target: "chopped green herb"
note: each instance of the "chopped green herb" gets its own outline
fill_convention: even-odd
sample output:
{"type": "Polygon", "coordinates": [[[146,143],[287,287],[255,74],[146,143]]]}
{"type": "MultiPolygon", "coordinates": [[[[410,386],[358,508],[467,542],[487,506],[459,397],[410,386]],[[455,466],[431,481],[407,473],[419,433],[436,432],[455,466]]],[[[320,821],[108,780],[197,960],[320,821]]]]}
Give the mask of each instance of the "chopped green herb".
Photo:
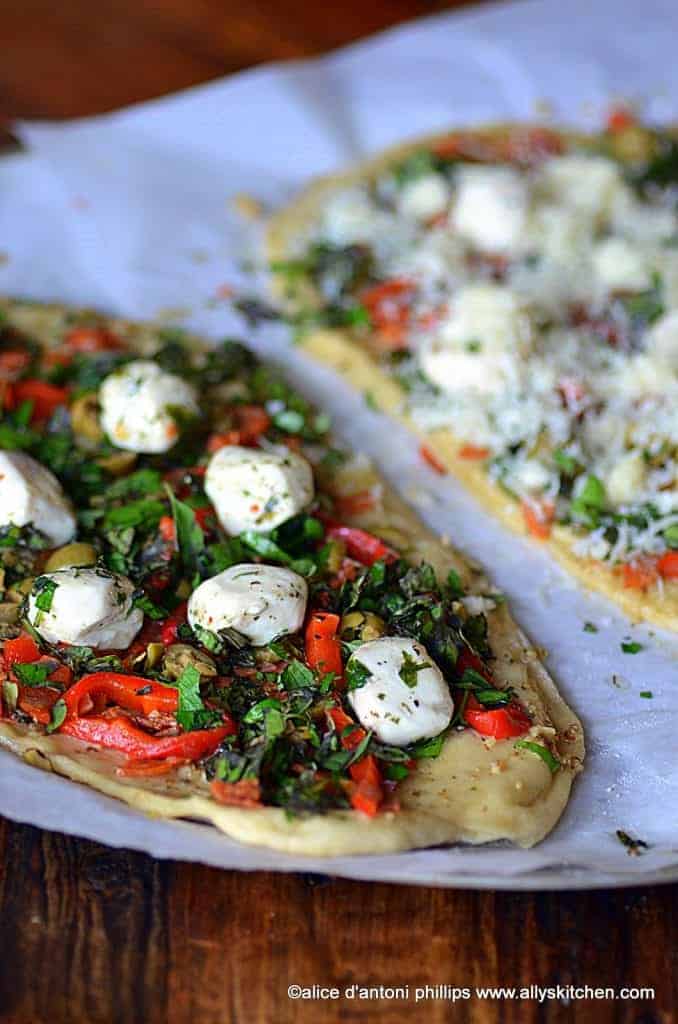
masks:
{"type": "Polygon", "coordinates": [[[644,649],[644,645],[636,641],[628,640],[623,640],[620,646],[623,653],[628,654],[636,654],[644,649]]]}
{"type": "Polygon", "coordinates": [[[45,685],[51,671],[54,671],[54,667],[44,663],[37,662],[35,663],[15,663],[12,667],[14,673],[22,684],[31,687],[45,685]]]}
{"type": "Polygon", "coordinates": [[[347,664],[345,674],[347,689],[351,691],[362,687],[372,675],[371,669],[369,669],[352,655],[347,664]]]}
{"type": "Polygon", "coordinates": [[[627,850],[627,853],[631,856],[640,856],[645,850],[649,849],[649,845],[646,841],[632,837],[623,830],[619,829],[615,831],[617,838],[627,850]]]}
{"type": "Polygon", "coordinates": [[[561,767],[560,763],[547,747],[531,741],[525,740],[517,740],[514,745],[517,749],[525,749],[536,755],[542,759],[552,773],[556,773],[561,767]]]}
{"type": "Polygon", "coordinates": [[[58,699],[52,707],[51,712],[51,718],[50,722],[46,727],[46,732],[49,734],[59,729],[66,717],[67,709],[66,705],[63,699],[58,699]]]}

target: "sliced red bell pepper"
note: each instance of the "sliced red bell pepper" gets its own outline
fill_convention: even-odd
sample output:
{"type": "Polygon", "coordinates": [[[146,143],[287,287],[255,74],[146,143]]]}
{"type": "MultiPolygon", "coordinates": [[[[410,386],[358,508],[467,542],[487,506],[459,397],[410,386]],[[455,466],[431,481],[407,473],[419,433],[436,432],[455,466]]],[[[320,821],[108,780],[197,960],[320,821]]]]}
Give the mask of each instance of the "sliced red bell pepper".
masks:
{"type": "Polygon", "coordinates": [[[380,539],[367,531],[354,527],[339,525],[330,525],[326,531],[326,538],[344,541],[349,556],[365,565],[370,565],[379,560],[394,561],[397,557],[397,553],[380,539]]]}
{"type": "Polygon", "coordinates": [[[381,775],[376,758],[372,755],[367,755],[350,767],[349,771],[355,784],[350,798],[352,807],[371,817],[376,815],[384,798],[381,775]]]}
{"type": "Polygon", "coordinates": [[[40,658],[41,654],[39,647],[32,637],[26,633],[22,633],[14,639],[5,640],[3,648],[3,654],[5,665],[9,670],[16,663],[30,663],[34,662],[40,658]]]}
{"type": "Polygon", "coordinates": [[[163,541],[170,543],[174,542],[176,535],[175,523],[173,517],[169,515],[163,515],[160,519],[158,525],[158,530],[163,541]]]}
{"type": "Polygon", "coordinates": [[[647,589],[657,581],[658,567],[656,560],[649,557],[640,557],[629,563],[624,563],[622,573],[624,587],[628,589],[635,589],[643,591],[647,589]]]}
{"type": "Polygon", "coordinates": [[[30,351],[23,349],[0,351],[0,379],[5,380],[14,380],[18,376],[30,365],[31,359],[30,351]]]}
{"type": "Polygon", "coordinates": [[[314,611],[309,618],[305,634],[305,648],[307,664],[312,668],[324,673],[333,672],[337,681],[343,674],[343,666],[341,654],[341,645],[337,635],[340,623],[340,617],[333,613],[322,611],[314,611]]]}
{"type": "Polygon", "coordinates": [[[178,690],[139,676],[103,671],[84,676],[67,690],[64,696],[68,717],[77,717],[85,714],[93,708],[100,711],[105,704],[110,703],[145,716],[154,711],[176,713],[178,706],[178,690]]]}
{"type": "Polygon", "coordinates": [[[376,330],[379,344],[386,348],[396,350],[406,347],[406,333],[415,286],[413,282],[404,278],[395,278],[380,283],[365,290],[360,294],[360,299],[367,310],[372,324],[376,330]]]}
{"type": "Polygon", "coordinates": [[[62,695],[62,691],[55,687],[45,686],[30,687],[26,686],[20,686],[17,701],[17,706],[23,713],[28,715],[35,721],[43,725],[49,725],[52,715],[52,707],[62,695]]]}
{"type": "MultiPolygon", "coordinates": [[[[381,774],[376,758],[371,754],[365,756],[349,767],[349,773],[355,785],[350,796],[352,807],[374,817],[384,799],[381,774]]],[[[366,731],[358,725],[339,707],[330,709],[329,714],[340,737],[341,745],[348,750],[354,749],[365,739],[366,731]],[[345,736],[340,735],[349,726],[356,726],[345,736]]]]}
{"type": "Polygon", "coordinates": [[[171,737],[156,737],[146,732],[125,716],[113,717],[95,715],[82,717],[67,718],[61,726],[59,732],[91,745],[124,753],[129,761],[149,761],[177,758],[190,762],[194,762],[210,755],[215,751],[224,738],[235,733],[235,724],[231,721],[213,729],[196,730],[171,737]]]}
{"type": "Polygon", "coordinates": [[[633,111],[627,107],[621,105],[612,108],[607,115],[606,124],[607,131],[612,134],[617,134],[637,125],[637,119],[633,111]]]}
{"type": "Polygon", "coordinates": [[[550,535],[555,516],[555,507],[553,502],[543,499],[530,499],[522,502],[521,508],[526,528],[531,535],[541,540],[547,539],[550,535]]]}
{"type": "Polygon", "coordinates": [[[64,342],[72,351],[84,353],[91,353],[105,351],[117,350],[123,348],[123,343],[113,332],[102,326],[82,326],[73,328],[65,335],[64,342]]]}
{"type": "Polygon", "coordinates": [[[429,446],[425,444],[421,444],[419,451],[419,454],[423,459],[434,471],[440,475],[447,475],[447,468],[443,462],[429,446]]]}
{"type": "Polygon", "coordinates": [[[494,683],[490,669],[482,660],[482,659],[471,650],[465,646],[459,653],[455,667],[457,674],[461,677],[467,669],[471,669],[480,675],[492,685],[494,685],[494,683]]]}
{"type": "Polygon", "coordinates": [[[167,646],[172,644],[177,641],[179,627],[187,621],[187,602],[183,600],[161,625],[160,632],[160,639],[163,644],[167,646]]]}
{"type": "Polygon", "coordinates": [[[376,504],[376,499],[374,493],[369,490],[364,490],[350,495],[334,497],[334,508],[337,514],[342,517],[349,517],[373,510],[376,504]]]}
{"type": "Polygon", "coordinates": [[[14,382],[11,386],[11,395],[6,396],[5,403],[8,409],[16,408],[24,402],[29,401],[33,403],[33,407],[31,421],[44,421],[50,418],[56,409],[61,405],[67,405],[69,392],[66,388],[60,388],[38,379],[28,379],[14,382]]]}
{"type": "Polygon", "coordinates": [[[219,433],[212,434],[207,443],[208,452],[214,452],[225,446],[232,445],[254,446],[258,443],[259,439],[271,426],[271,418],[262,406],[250,404],[245,404],[232,407],[231,414],[234,425],[232,429],[219,433]]]}
{"type": "Polygon", "coordinates": [[[483,707],[472,694],[469,694],[464,711],[464,718],[468,725],[482,735],[500,740],[519,736],[528,731],[532,724],[531,720],[524,710],[515,701],[500,708],[491,709],[483,707]]]}
{"type": "Polygon", "coordinates": [[[482,460],[488,458],[491,453],[489,448],[482,446],[478,446],[470,443],[466,443],[460,447],[458,454],[460,458],[468,460],[482,460]]]}
{"type": "Polygon", "coordinates": [[[662,578],[671,580],[678,579],[678,551],[669,551],[659,558],[657,564],[657,570],[662,578]]]}
{"type": "Polygon", "coordinates": [[[210,785],[211,796],[219,803],[228,806],[253,807],[261,805],[261,787],[258,779],[242,779],[235,782],[225,782],[221,780],[213,780],[210,785]]]}

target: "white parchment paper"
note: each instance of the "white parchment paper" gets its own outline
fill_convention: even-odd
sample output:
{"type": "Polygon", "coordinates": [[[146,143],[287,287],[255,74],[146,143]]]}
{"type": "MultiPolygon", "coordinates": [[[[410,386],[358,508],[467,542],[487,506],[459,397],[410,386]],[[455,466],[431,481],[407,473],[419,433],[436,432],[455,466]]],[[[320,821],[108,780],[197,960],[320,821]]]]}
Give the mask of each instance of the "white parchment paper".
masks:
{"type": "MultiPolygon", "coordinates": [[[[284,202],[309,176],[342,166],[401,138],[466,122],[531,117],[548,101],[557,120],[594,126],[612,99],[624,96],[642,102],[647,116],[661,120],[678,114],[678,66],[674,55],[678,10],[673,0],[574,0],[487,7],[410,24],[318,61],[267,67],[110,115],[58,125],[26,124],[19,128],[29,152],[0,160],[0,248],[8,258],[0,266],[0,292],[85,303],[133,317],[154,317],[171,307],[173,322],[198,328],[214,338],[246,335],[241,321],[219,295],[223,285],[247,285],[240,263],[252,253],[247,229],[234,214],[228,198],[242,190],[273,204],[284,202]]],[[[487,566],[526,630],[549,651],[548,663],[564,694],[582,716],[587,731],[588,763],[561,824],[545,842],[530,852],[499,846],[422,851],[394,856],[313,860],[239,846],[204,825],[153,821],[93,792],[34,770],[0,751],[0,812],[17,820],[171,857],[242,869],[321,871],[353,877],[432,884],[524,888],[630,884],[678,877],[678,640],[631,624],[604,602],[581,592],[534,546],[506,534],[449,480],[438,478],[418,461],[415,443],[288,344],[279,328],[261,329],[252,340],[259,351],[283,362],[290,377],[334,413],[338,428],[352,444],[372,454],[400,489],[417,493],[422,516],[487,566]],[[617,827],[646,840],[651,847],[642,857],[630,857],[615,837],[617,827]],[[637,655],[623,655],[619,644],[630,635],[645,646],[637,655]],[[584,621],[596,623],[599,633],[583,632],[584,621]]]]}

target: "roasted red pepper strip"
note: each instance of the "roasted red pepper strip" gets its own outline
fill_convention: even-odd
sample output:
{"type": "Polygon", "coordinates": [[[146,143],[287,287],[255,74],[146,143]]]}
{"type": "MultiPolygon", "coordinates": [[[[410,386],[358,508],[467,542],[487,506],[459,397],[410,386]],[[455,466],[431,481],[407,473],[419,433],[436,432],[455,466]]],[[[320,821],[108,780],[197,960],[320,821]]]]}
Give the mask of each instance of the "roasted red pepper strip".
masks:
{"type": "Polygon", "coordinates": [[[124,753],[129,761],[147,761],[174,758],[194,762],[212,754],[224,738],[235,733],[236,727],[231,720],[217,728],[191,731],[172,737],[155,737],[139,728],[127,716],[109,717],[94,714],[94,716],[67,718],[60,728],[60,732],[86,743],[106,749],[114,750],[124,753]]]}
{"type": "MultiPolygon", "coordinates": [[[[352,807],[370,816],[375,816],[384,797],[380,770],[375,757],[370,753],[349,767],[349,773],[355,785],[350,796],[352,807]]],[[[366,736],[365,730],[354,722],[342,709],[337,707],[330,710],[329,714],[340,737],[341,744],[346,749],[353,749],[359,745],[366,736]],[[349,726],[356,726],[344,738],[340,734],[349,726]]]]}
{"type": "Polygon", "coordinates": [[[381,775],[376,759],[373,755],[367,755],[350,767],[349,771],[356,785],[351,795],[351,803],[354,809],[361,811],[369,816],[376,816],[383,799],[383,795],[381,775]]]}
{"type": "Polygon", "coordinates": [[[312,668],[324,673],[333,672],[337,679],[343,676],[343,667],[341,655],[341,645],[337,635],[340,623],[340,617],[332,612],[316,611],[310,615],[305,634],[305,648],[307,664],[312,668]]]}
{"type": "Polygon", "coordinates": [[[668,579],[673,580],[678,579],[678,551],[668,551],[658,559],[657,568],[660,576],[664,579],[668,579]]]}
{"type": "Polygon", "coordinates": [[[43,421],[49,419],[58,406],[67,404],[69,392],[64,388],[60,388],[43,381],[34,379],[16,381],[11,386],[11,391],[5,400],[8,408],[15,408],[25,401],[33,402],[32,421],[43,421]]]}
{"type": "Polygon", "coordinates": [[[492,709],[483,707],[472,694],[469,694],[464,711],[464,719],[477,733],[500,740],[520,736],[527,732],[532,724],[528,715],[518,704],[513,702],[503,707],[492,709]]]}
{"type": "Polygon", "coordinates": [[[379,538],[368,532],[358,528],[334,524],[327,527],[326,538],[344,541],[348,555],[365,565],[370,565],[379,560],[394,561],[397,557],[396,552],[387,545],[379,538]]]}
{"type": "Polygon", "coordinates": [[[154,711],[176,713],[178,706],[178,690],[172,687],[163,685],[140,676],[109,672],[97,672],[83,677],[66,691],[63,698],[66,705],[68,718],[80,717],[94,708],[100,711],[105,703],[110,703],[142,715],[147,715],[154,711]]]}
{"type": "Polygon", "coordinates": [[[121,349],[123,345],[120,339],[107,328],[100,326],[79,326],[71,329],[64,338],[65,345],[74,352],[89,353],[121,349]]]}
{"type": "Polygon", "coordinates": [[[9,670],[16,663],[32,663],[39,659],[41,655],[40,649],[32,637],[24,632],[15,638],[4,641],[3,654],[5,665],[9,670]]]}
{"type": "Polygon", "coordinates": [[[161,642],[166,646],[175,643],[177,639],[179,627],[187,621],[187,602],[183,601],[177,607],[164,622],[161,627],[160,634],[161,642]]]}

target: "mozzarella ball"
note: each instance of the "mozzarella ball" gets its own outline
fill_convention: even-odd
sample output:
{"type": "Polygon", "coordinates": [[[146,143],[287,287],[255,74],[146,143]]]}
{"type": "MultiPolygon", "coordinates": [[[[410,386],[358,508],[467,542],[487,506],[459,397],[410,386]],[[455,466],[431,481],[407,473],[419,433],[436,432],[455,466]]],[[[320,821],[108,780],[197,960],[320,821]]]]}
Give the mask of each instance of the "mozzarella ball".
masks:
{"type": "Polygon", "coordinates": [[[193,387],[177,375],[166,372],[151,360],[135,360],[108,376],[100,387],[99,394],[102,426],[114,445],[120,448],[140,453],[162,453],[171,449],[180,437],[180,416],[194,417],[200,412],[193,387]]]}
{"type": "Polygon", "coordinates": [[[268,531],[301,512],[314,498],[313,472],[310,465],[304,457],[292,451],[269,451],[232,445],[223,447],[215,453],[208,465],[205,480],[205,490],[223,527],[234,536],[245,530],[268,531]]]}
{"type": "Polygon", "coordinates": [[[447,392],[470,390],[485,394],[495,394],[503,390],[519,370],[520,356],[529,348],[532,338],[531,321],[521,298],[507,287],[494,284],[477,284],[460,289],[455,298],[449,316],[441,325],[437,336],[424,346],[420,355],[422,369],[432,382],[447,392]]]}
{"type": "Polygon", "coordinates": [[[104,649],[126,649],[132,642],[143,624],[144,613],[133,605],[134,584],[128,579],[99,568],[68,568],[38,577],[29,596],[28,619],[47,642],[81,645],[104,649]],[[36,603],[46,594],[50,584],[54,584],[50,608],[41,610],[36,603]],[[49,581],[46,590],[44,581],[49,581]]]}
{"type": "Polygon", "coordinates": [[[362,726],[373,731],[381,742],[399,746],[436,736],[450,724],[454,709],[453,701],[443,675],[421,644],[409,638],[386,637],[362,644],[350,657],[349,665],[357,663],[370,673],[365,683],[349,693],[349,700],[362,726]]]}
{"type": "Polygon", "coordinates": [[[650,287],[651,281],[647,261],[637,246],[620,237],[612,237],[601,242],[594,246],[592,254],[593,268],[604,289],[611,292],[628,292],[641,291],[650,287]]]}
{"type": "Polygon", "coordinates": [[[452,219],[455,230],[476,248],[497,253],[509,253],[522,248],[528,208],[528,191],[524,180],[515,170],[503,167],[472,166],[462,169],[459,174],[457,191],[453,207],[452,219]]]}
{"type": "Polygon", "coordinates": [[[403,216],[420,221],[426,221],[442,213],[446,208],[450,199],[450,190],[447,182],[443,175],[435,173],[423,175],[404,185],[401,190],[398,197],[398,210],[403,216]]]}
{"type": "Polygon", "coordinates": [[[0,526],[23,526],[30,523],[46,537],[49,544],[55,547],[65,544],[74,536],[76,529],[76,519],[72,505],[65,495],[57,478],[45,467],[25,453],[12,451],[0,451],[0,526]]]}
{"type": "Polygon", "coordinates": [[[264,646],[279,637],[297,632],[303,624],[308,596],[308,588],[305,580],[290,569],[262,564],[243,563],[231,567],[216,576],[204,581],[191,595],[188,605],[188,621],[192,627],[200,627],[215,633],[228,628],[235,630],[255,646],[264,646]]]}
{"type": "Polygon", "coordinates": [[[550,198],[571,208],[578,209],[597,221],[605,220],[612,211],[614,204],[626,189],[618,165],[606,157],[574,153],[549,159],[542,165],[538,178],[538,185],[550,198]]]}

